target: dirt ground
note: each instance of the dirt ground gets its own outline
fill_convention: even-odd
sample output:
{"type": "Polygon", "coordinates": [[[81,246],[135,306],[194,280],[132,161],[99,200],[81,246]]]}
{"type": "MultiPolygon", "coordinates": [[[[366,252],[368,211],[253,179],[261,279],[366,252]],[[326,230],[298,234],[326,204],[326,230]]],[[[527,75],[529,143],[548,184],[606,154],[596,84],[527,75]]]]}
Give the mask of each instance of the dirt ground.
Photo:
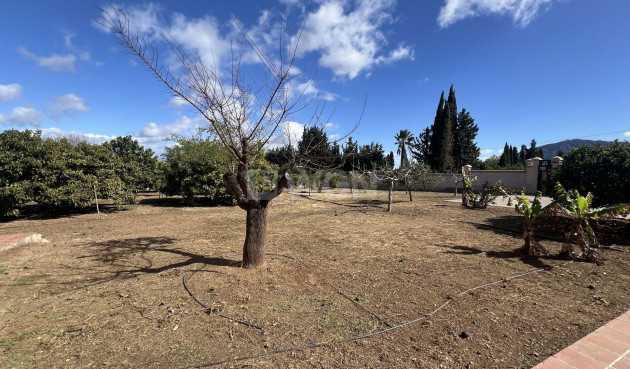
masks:
{"type": "MultiPolygon", "coordinates": [[[[627,223],[597,231],[616,247],[602,249],[603,264],[548,258],[523,257],[517,249],[522,245],[522,221],[513,209],[496,207],[473,211],[443,200],[452,199],[452,194],[417,192],[410,203],[403,192],[396,193],[393,213],[384,212],[387,193],[361,192],[353,198],[347,193],[339,191],[307,196],[288,192],[274,202],[269,212],[266,267],[256,270],[239,269],[246,212],[234,207],[182,207],[177,201],[160,199],[154,193],[124,210],[109,209],[101,220],[93,213],[43,219],[30,218],[0,223],[0,233],[38,232],[51,243],[31,244],[0,253],[0,368],[134,367],[169,368],[200,367],[247,368],[529,368],[630,308],[630,238],[617,228],[629,229],[627,223]]],[[[544,238],[542,242],[553,255],[560,251],[561,243],[544,238]]],[[[559,240],[561,232],[548,224],[542,235],[559,240]]]]}

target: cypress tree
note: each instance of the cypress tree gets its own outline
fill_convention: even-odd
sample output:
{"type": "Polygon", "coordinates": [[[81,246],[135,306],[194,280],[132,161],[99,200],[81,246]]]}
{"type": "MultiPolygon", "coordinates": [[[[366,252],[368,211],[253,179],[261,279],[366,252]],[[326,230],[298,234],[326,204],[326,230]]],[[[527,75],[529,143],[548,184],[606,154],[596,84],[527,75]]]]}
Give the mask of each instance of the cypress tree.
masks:
{"type": "Polygon", "coordinates": [[[479,130],[469,112],[464,108],[458,115],[457,120],[456,139],[456,143],[454,147],[454,157],[456,168],[460,168],[464,165],[476,163],[480,154],[480,150],[474,141],[479,130]]]}
{"type": "Polygon", "coordinates": [[[442,141],[441,162],[441,168],[445,171],[452,171],[454,168],[453,154],[455,142],[455,134],[457,127],[457,105],[453,83],[451,84],[447,101],[446,100],[444,111],[444,132],[442,141]]]}
{"type": "Polygon", "coordinates": [[[430,143],[430,149],[431,155],[430,166],[435,170],[441,169],[440,160],[440,156],[442,152],[442,147],[444,128],[444,106],[445,102],[444,95],[444,91],[442,91],[436,112],[433,125],[431,127],[432,135],[430,143]]]}
{"type": "Polygon", "coordinates": [[[532,158],[537,156],[539,151],[536,145],[537,145],[536,140],[534,139],[532,139],[529,149],[527,149],[527,154],[526,159],[532,158]]]}
{"type": "Polygon", "coordinates": [[[395,164],[394,154],[391,150],[390,152],[386,158],[386,163],[388,167],[393,169],[395,164]]]}
{"type": "Polygon", "coordinates": [[[499,166],[504,167],[508,166],[509,164],[508,160],[509,156],[508,154],[510,150],[508,145],[506,141],[503,151],[503,152],[500,157],[499,164],[499,166]]]}
{"type": "Polygon", "coordinates": [[[515,146],[513,147],[512,148],[511,154],[512,160],[512,166],[514,166],[518,165],[519,161],[519,155],[518,150],[516,146],[515,146]]]}
{"type": "Polygon", "coordinates": [[[520,160],[521,164],[525,165],[527,154],[527,149],[526,145],[522,144],[521,147],[519,155],[520,160]]]}

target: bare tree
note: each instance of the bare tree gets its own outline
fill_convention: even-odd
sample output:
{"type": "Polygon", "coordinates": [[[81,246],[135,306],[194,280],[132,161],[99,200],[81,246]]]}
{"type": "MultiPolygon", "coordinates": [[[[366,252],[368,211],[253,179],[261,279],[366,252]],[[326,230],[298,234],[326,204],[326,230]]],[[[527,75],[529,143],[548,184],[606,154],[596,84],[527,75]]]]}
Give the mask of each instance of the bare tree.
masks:
{"type": "MultiPolygon", "coordinates": [[[[309,105],[301,101],[305,90],[295,92],[291,87],[291,82],[295,75],[291,73],[302,29],[288,49],[289,53],[282,53],[285,45],[280,38],[279,58],[275,60],[267,56],[247,34],[239,22],[235,20],[245,42],[258,58],[265,70],[263,82],[259,84],[247,83],[241,67],[242,46],[240,51],[232,51],[232,61],[229,68],[223,70],[215,63],[208,65],[198,55],[187,52],[170,37],[164,36],[178,62],[178,69],[173,72],[160,63],[157,49],[143,40],[140,34],[133,31],[128,14],[121,8],[115,6],[109,10],[99,9],[101,13],[99,23],[113,33],[120,44],[129,52],[136,57],[175,95],[189,103],[208,123],[208,131],[218,138],[238,164],[236,170],[224,175],[224,180],[236,196],[238,206],[247,212],[242,267],[255,268],[264,264],[268,205],[288,186],[288,170],[280,176],[273,190],[258,194],[250,180],[249,165],[260,155],[265,144],[275,136],[291,115],[309,105]]],[[[314,121],[319,121],[319,112],[314,115],[314,121]]]]}
{"type": "Polygon", "coordinates": [[[430,174],[430,169],[426,164],[417,162],[411,162],[405,166],[397,169],[391,168],[387,166],[375,168],[373,174],[378,181],[389,183],[388,202],[387,212],[391,212],[393,197],[393,190],[395,182],[403,182],[409,197],[409,201],[413,202],[412,193],[412,187],[417,187],[426,185],[432,183],[433,179],[430,174]]]}

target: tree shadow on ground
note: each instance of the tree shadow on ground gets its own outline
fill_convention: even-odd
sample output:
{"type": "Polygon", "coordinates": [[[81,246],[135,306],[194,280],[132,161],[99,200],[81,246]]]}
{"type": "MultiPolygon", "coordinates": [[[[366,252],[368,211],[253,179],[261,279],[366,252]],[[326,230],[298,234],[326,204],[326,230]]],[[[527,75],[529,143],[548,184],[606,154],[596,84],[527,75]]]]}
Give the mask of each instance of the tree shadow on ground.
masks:
{"type": "Polygon", "coordinates": [[[54,273],[45,272],[37,280],[19,282],[11,285],[19,286],[42,285],[68,287],[56,292],[60,293],[77,288],[85,288],[115,280],[134,278],[146,274],[154,274],[185,267],[198,263],[216,266],[241,267],[241,261],[219,257],[209,257],[173,247],[177,239],[169,237],[141,237],[118,240],[112,240],[88,244],[81,246],[82,254],[75,257],[86,262],[56,265],[54,273]]]}
{"type": "MultiPolygon", "coordinates": [[[[98,216],[97,210],[95,204],[83,209],[71,208],[48,209],[33,203],[21,206],[19,216],[13,217],[0,217],[0,222],[7,223],[13,221],[24,219],[31,220],[41,220],[54,219],[71,218],[84,215],[90,215],[98,216]]],[[[99,209],[101,213],[106,214],[121,212],[128,210],[126,206],[119,207],[113,204],[99,204],[99,209]]]]}
{"type": "Polygon", "coordinates": [[[544,262],[544,260],[558,260],[558,258],[553,256],[543,257],[539,257],[533,256],[523,253],[521,249],[519,248],[507,251],[486,251],[470,246],[458,246],[440,245],[441,247],[445,247],[451,249],[444,252],[446,253],[462,255],[469,255],[484,254],[488,257],[502,259],[517,259],[526,264],[536,268],[545,268],[549,269],[553,267],[544,262]]]}
{"type": "Polygon", "coordinates": [[[159,197],[146,198],[140,199],[138,203],[141,205],[145,205],[159,207],[208,207],[231,206],[235,205],[229,201],[218,201],[203,197],[199,197],[195,198],[193,202],[189,202],[185,201],[182,197],[167,197],[163,196],[159,197]]]}
{"type": "Polygon", "coordinates": [[[155,274],[168,270],[188,266],[196,263],[200,263],[208,265],[221,266],[240,267],[241,261],[217,257],[209,257],[172,247],[176,239],[169,237],[140,237],[120,240],[112,240],[91,244],[86,246],[94,251],[88,255],[78,257],[81,258],[86,258],[115,267],[119,267],[124,273],[138,274],[155,274]],[[146,255],[151,252],[165,253],[166,257],[165,263],[159,265],[155,265],[155,261],[146,255]],[[140,258],[144,263],[144,265],[138,265],[131,258],[140,258]],[[171,256],[180,259],[184,256],[184,259],[176,262],[170,260],[171,256]]]}
{"type": "MultiPolygon", "coordinates": [[[[598,219],[590,222],[591,226],[596,234],[599,241],[603,246],[610,245],[623,245],[630,246],[630,221],[621,219],[598,219]]],[[[523,217],[518,215],[506,215],[487,219],[482,223],[478,223],[468,222],[478,229],[491,231],[499,234],[506,235],[518,238],[522,238],[524,223],[523,217]]],[[[559,242],[564,242],[565,238],[564,231],[570,228],[571,221],[568,217],[556,216],[543,216],[536,220],[536,229],[535,234],[537,239],[559,242]]]]}
{"type": "MultiPolygon", "coordinates": [[[[523,216],[517,215],[505,215],[486,219],[484,223],[467,222],[470,224],[481,230],[491,231],[495,233],[521,239],[524,231],[524,221],[523,216]]],[[[536,231],[536,239],[544,239],[559,242],[563,242],[564,238],[564,234],[548,226],[548,221],[542,219],[538,221],[538,227],[536,231]]]]}

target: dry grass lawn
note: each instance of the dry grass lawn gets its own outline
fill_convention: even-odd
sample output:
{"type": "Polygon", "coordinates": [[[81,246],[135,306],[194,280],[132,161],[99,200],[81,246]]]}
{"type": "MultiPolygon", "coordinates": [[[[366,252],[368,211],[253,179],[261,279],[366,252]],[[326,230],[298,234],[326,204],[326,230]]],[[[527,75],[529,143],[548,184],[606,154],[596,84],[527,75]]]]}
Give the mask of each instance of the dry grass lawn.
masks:
{"type": "MultiPolygon", "coordinates": [[[[403,192],[396,193],[393,213],[384,212],[387,193],[359,192],[355,199],[341,190],[307,196],[288,192],[276,200],[269,212],[266,267],[254,271],[238,268],[244,233],[245,212],[235,207],[185,207],[152,195],[122,211],[109,210],[100,221],[94,213],[44,219],[28,218],[0,224],[0,233],[38,232],[51,243],[25,245],[0,254],[0,368],[130,367],[177,368],[211,365],[228,368],[361,368],[529,368],[630,308],[630,256],[627,239],[612,240],[619,246],[601,251],[607,261],[601,265],[550,258],[525,257],[520,254],[522,222],[513,209],[494,207],[483,210],[470,210],[443,200],[452,199],[452,194],[418,192],[410,204],[403,192]],[[465,330],[469,338],[458,337],[465,330]]],[[[561,250],[559,242],[542,240],[552,254],[561,250]]]]}

